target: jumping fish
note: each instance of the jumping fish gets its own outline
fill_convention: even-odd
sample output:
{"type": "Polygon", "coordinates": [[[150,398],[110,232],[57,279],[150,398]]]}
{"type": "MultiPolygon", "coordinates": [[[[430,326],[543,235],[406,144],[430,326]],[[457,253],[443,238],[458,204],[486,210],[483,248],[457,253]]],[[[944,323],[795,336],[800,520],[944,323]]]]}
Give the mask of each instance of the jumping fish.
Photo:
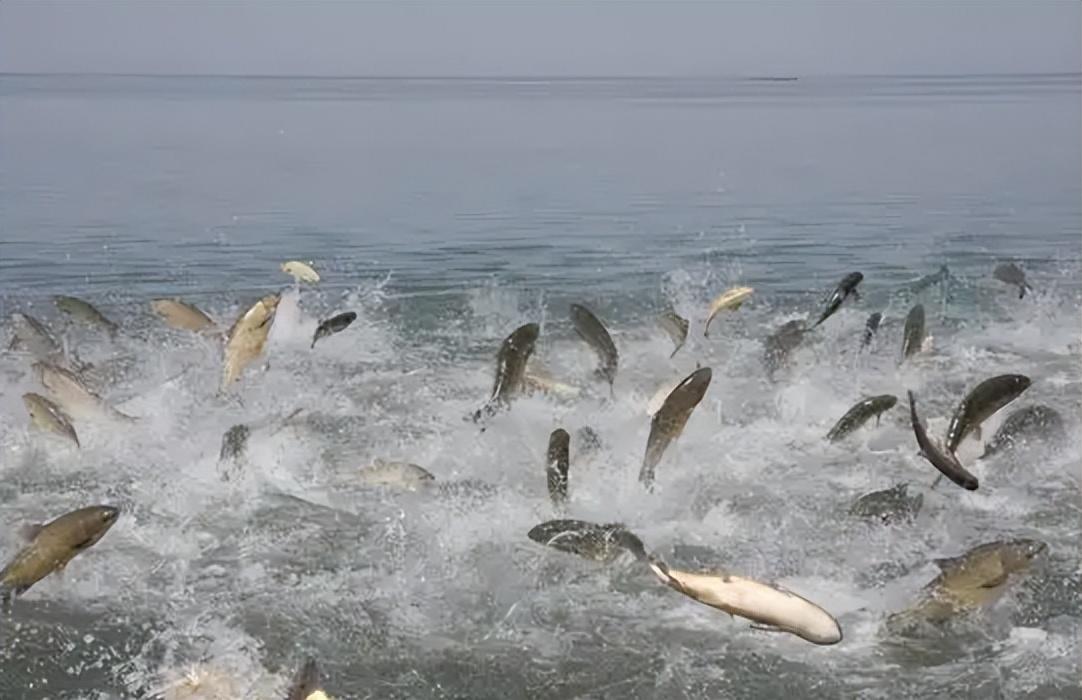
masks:
{"type": "Polygon", "coordinates": [[[674,311],[670,310],[662,314],[658,317],[658,322],[661,327],[669,336],[672,340],[675,346],[670,356],[670,360],[682,348],[686,341],[688,333],[689,324],[688,320],[681,317],[674,311]]]}
{"type": "Polygon", "coordinates": [[[702,399],[711,381],[712,373],[708,366],[698,369],[682,381],[669,395],[660,409],[653,416],[645,453],[639,476],[639,480],[649,488],[652,487],[656,467],[669,444],[680,436],[692,412],[702,399]]]}
{"type": "Polygon", "coordinates": [[[1006,418],[993,437],[986,445],[981,458],[987,458],[1014,448],[1017,444],[1036,439],[1048,440],[1053,442],[1062,441],[1066,436],[1063,419],[1059,413],[1050,407],[1042,405],[1033,405],[1014,411],[1006,418]]]}
{"type": "Polygon", "coordinates": [[[875,520],[885,524],[890,524],[897,521],[911,521],[916,517],[923,503],[923,495],[918,493],[912,496],[907,494],[908,484],[902,483],[888,489],[872,492],[860,497],[850,508],[849,514],[866,519],[875,520]]]}
{"type": "Polygon", "coordinates": [[[1031,381],[1028,377],[1018,374],[1005,374],[990,378],[980,383],[964,398],[955,411],[950,422],[945,443],[948,450],[954,453],[965,437],[972,432],[978,440],[981,438],[980,425],[986,420],[1020,395],[1030,386],[1031,381]]]}
{"type": "Polygon", "coordinates": [[[788,357],[792,350],[799,346],[808,330],[804,320],[796,319],[784,324],[764,341],[764,363],[769,377],[773,378],[775,372],[787,363],[788,357]]]}
{"type": "Polygon", "coordinates": [[[559,506],[567,500],[569,461],[569,451],[570,435],[564,429],[556,429],[550,435],[547,452],[546,480],[550,497],[554,505],[559,506]]]}
{"type": "Polygon", "coordinates": [[[138,419],[118,411],[89,389],[73,372],[53,364],[39,361],[33,364],[32,368],[38,375],[41,383],[47,389],[55,403],[59,405],[65,414],[77,421],[109,419],[132,423],[138,419]]]}
{"type": "MultiPolygon", "coordinates": [[[[915,398],[912,391],[908,391],[911,421],[915,436],[922,455],[945,476],[963,488],[969,490],[977,490],[979,483],[977,477],[966,471],[952,451],[939,449],[928,436],[925,429],[918,416],[915,405],[915,398]]],[[[938,478],[933,486],[938,482],[938,478]]]]}
{"type": "Polygon", "coordinates": [[[299,261],[288,261],[281,264],[280,268],[282,272],[290,275],[298,282],[319,283],[320,277],[310,264],[299,261]]]}
{"type": "Polygon", "coordinates": [[[98,505],[82,508],[61,516],[45,525],[28,528],[31,540],[10,562],[0,573],[0,599],[5,609],[9,609],[12,597],[17,597],[54,571],[62,570],[75,556],[97,543],[118,518],[119,511],[116,507],[98,505]]]}
{"type": "Polygon", "coordinates": [[[611,391],[617,370],[618,360],[618,353],[610,335],[600,320],[587,308],[578,304],[571,304],[570,309],[571,319],[576,332],[597,354],[601,365],[596,371],[597,376],[608,382],[611,391]]]}
{"type": "Polygon", "coordinates": [[[695,573],[670,568],[654,558],[650,558],[649,565],[659,579],[671,588],[703,604],[752,621],[752,629],[788,632],[814,644],[831,645],[842,641],[842,631],[836,619],[821,607],[803,597],[777,586],[726,573],[695,573]]]}
{"type": "Polygon", "coordinates": [[[319,323],[312,340],[311,348],[313,348],[318,340],[339,332],[347,328],[357,317],[357,313],[349,311],[339,314],[319,323]]]}
{"type": "Polygon", "coordinates": [[[863,399],[850,408],[828,433],[826,438],[833,442],[839,440],[848,435],[860,427],[874,415],[878,426],[882,413],[894,407],[897,402],[897,397],[890,395],[879,395],[863,399]]]}
{"type": "Polygon", "coordinates": [[[1029,539],[1019,539],[1011,541],[998,541],[980,545],[960,556],[934,560],[942,572],[924,587],[923,597],[915,606],[893,615],[885,622],[889,631],[901,631],[913,623],[941,624],[955,617],[990,605],[1002,595],[1012,574],[1023,572],[1030,567],[1033,560],[1047,549],[1045,542],[1029,539]]]}
{"type": "Polygon", "coordinates": [[[747,287],[734,287],[720,294],[712,303],[709,310],[704,330],[704,337],[708,337],[708,333],[711,322],[719,312],[725,309],[734,310],[738,310],[743,303],[753,292],[753,288],[747,287]]]}
{"type": "Polygon", "coordinates": [[[373,460],[372,464],[360,470],[358,477],[358,481],[363,484],[377,486],[391,486],[411,490],[416,490],[426,484],[435,480],[435,476],[423,468],[415,464],[398,461],[387,461],[378,458],[373,460]]]}
{"type": "Polygon", "coordinates": [[[275,311],[280,301],[280,296],[276,294],[263,297],[238,318],[228,332],[225,349],[222,380],[220,390],[224,390],[239,377],[244,368],[261,355],[273,323],[275,311]]]}
{"type": "Polygon", "coordinates": [[[869,346],[882,320],[882,314],[878,311],[869,316],[864,331],[860,348],[862,350],[869,346]]]}
{"type": "Polygon", "coordinates": [[[178,300],[162,298],[150,301],[151,309],[156,312],[168,326],[176,329],[197,332],[201,332],[213,329],[215,324],[205,313],[193,305],[178,300]]]}
{"type": "Polygon", "coordinates": [[[65,415],[61,408],[45,397],[35,393],[25,393],[22,397],[33,424],[43,430],[59,435],[68,439],[78,448],[80,445],[78,437],[69,417],[65,415]]]}
{"type": "Polygon", "coordinates": [[[626,551],[632,553],[637,559],[645,559],[647,555],[642,541],[619,523],[601,524],[569,519],[545,521],[528,531],[528,537],[535,542],[586,558],[602,562],[611,562],[626,551]]]}
{"type": "Polygon", "coordinates": [[[836,312],[845,299],[850,295],[859,300],[860,296],[856,288],[864,278],[862,272],[853,272],[846,275],[840,282],[836,288],[828,298],[826,303],[826,307],[818,320],[811,328],[815,328],[836,312]]]}
{"type": "Polygon", "coordinates": [[[110,334],[115,334],[119,329],[118,325],[103,315],[98,309],[88,302],[71,296],[58,295],[53,298],[55,304],[59,310],[89,325],[102,327],[110,334]]]}
{"type": "Polygon", "coordinates": [[[993,272],[994,279],[1019,288],[1019,299],[1024,298],[1026,291],[1032,291],[1032,287],[1027,283],[1024,271],[1014,263],[1005,263],[998,265],[993,272]]]}
{"type": "Polygon", "coordinates": [[[532,358],[526,369],[523,379],[524,388],[533,391],[538,391],[562,399],[571,399],[580,395],[581,391],[578,387],[558,381],[534,358],[532,358]]]}
{"type": "Polygon", "coordinates": [[[322,683],[317,664],[314,658],[309,657],[299,670],[286,696],[286,700],[330,700],[322,689],[322,683]]]}
{"type": "Polygon", "coordinates": [[[902,355],[899,364],[922,349],[925,338],[925,313],[924,308],[921,304],[917,304],[908,312],[905,322],[903,334],[902,355]]]}
{"type": "Polygon", "coordinates": [[[522,391],[527,363],[534,350],[539,334],[539,325],[535,323],[528,323],[516,329],[504,340],[498,352],[494,385],[489,401],[480,409],[473,414],[474,422],[480,421],[483,415],[493,415],[499,410],[508,406],[511,400],[522,391]]]}
{"type": "Polygon", "coordinates": [[[28,314],[16,312],[11,314],[12,332],[12,337],[9,349],[17,351],[27,352],[37,360],[52,362],[62,362],[64,357],[62,346],[41,322],[28,314]]]}

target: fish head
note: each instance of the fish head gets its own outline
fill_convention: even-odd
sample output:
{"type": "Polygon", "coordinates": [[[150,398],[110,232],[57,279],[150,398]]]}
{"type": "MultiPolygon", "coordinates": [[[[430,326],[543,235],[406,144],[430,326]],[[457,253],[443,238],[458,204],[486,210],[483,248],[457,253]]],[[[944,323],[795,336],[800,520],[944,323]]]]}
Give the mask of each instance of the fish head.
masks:
{"type": "Polygon", "coordinates": [[[556,450],[567,450],[570,442],[570,436],[568,432],[562,428],[558,428],[550,434],[549,445],[549,451],[556,450]]]}
{"type": "Polygon", "coordinates": [[[712,370],[708,367],[701,367],[693,372],[672,390],[666,400],[664,405],[670,405],[680,409],[692,407],[698,404],[704,396],[712,377],[712,370]]]}
{"type": "Polygon", "coordinates": [[[1004,570],[1010,572],[1026,569],[1033,560],[1047,550],[1047,544],[1043,541],[1032,539],[1019,539],[1003,544],[1000,555],[1004,570]]]}
{"type": "Polygon", "coordinates": [[[519,348],[534,344],[537,340],[539,336],[539,324],[535,323],[528,323],[516,329],[510,337],[511,342],[514,347],[519,348]]]}

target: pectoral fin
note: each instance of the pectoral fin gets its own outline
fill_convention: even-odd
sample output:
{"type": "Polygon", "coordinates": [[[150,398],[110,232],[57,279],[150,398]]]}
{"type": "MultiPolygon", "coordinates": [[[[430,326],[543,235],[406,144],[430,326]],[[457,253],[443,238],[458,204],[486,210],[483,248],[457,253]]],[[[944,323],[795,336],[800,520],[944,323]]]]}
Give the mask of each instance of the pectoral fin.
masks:
{"type": "Polygon", "coordinates": [[[757,631],[772,632],[786,632],[786,630],[780,628],[772,625],[761,624],[757,623],[754,623],[749,626],[749,628],[757,631]]]}
{"type": "Polygon", "coordinates": [[[1008,574],[1004,572],[999,576],[982,584],[980,588],[996,588],[1004,584],[1008,578],[1008,574]]]}

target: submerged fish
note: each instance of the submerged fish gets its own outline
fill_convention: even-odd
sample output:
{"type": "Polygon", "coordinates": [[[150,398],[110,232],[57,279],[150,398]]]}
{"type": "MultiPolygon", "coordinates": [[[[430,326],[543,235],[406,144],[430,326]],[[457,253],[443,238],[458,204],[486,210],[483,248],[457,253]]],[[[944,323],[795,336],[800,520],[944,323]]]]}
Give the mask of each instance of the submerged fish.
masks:
{"type": "Polygon", "coordinates": [[[862,350],[869,346],[882,320],[882,314],[879,312],[875,312],[869,316],[864,331],[860,348],[862,350]]]}
{"type": "Polygon", "coordinates": [[[859,300],[860,296],[856,288],[863,279],[863,274],[860,272],[853,272],[846,275],[840,282],[836,288],[828,298],[826,303],[826,307],[818,320],[811,328],[815,328],[836,312],[845,299],[850,295],[859,300]]]}
{"type": "Polygon", "coordinates": [[[747,287],[734,287],[719,295],[712,303],[709,311],[704,330],[704,337],[708,337],[708,333],[711,322],[719,312],[725,309],[734,310],[738,310],[742,304],[753,292],[753,288],[747,287]]]}
{"type": "Polygon", "coordinates": [[[64,353],[61,345],[41,322],[28,314],[16,312],[11,314],[12,332],[12,338],[8,349],[23,352],[27,352],[37,360],[61,363],[64,358],[64,353]]]}
{"type": "Polygon", "coordinates": [[[1018,287],[1019,291],[1019,299],[1024,298],[1026,291],[1032,291],[1032,287],[1027,282],[1024,271],[1014,263],[1004,263],[999,265],[994,269],[993,274],[994,278],[1004,283],[1018,287]]]}
{"type": "Polygon", "coordinates": [[[5,609],[10,607],[11,598],[19,596],[49,574],[62,569],[77,555],[97,543],[118,518],[119,512],[115,507],[98,505],[82,508],[61,516],[45,525],[29,528],[31,540],[10,562],[0,573],[0,599],[5,609]]]}
{"type": "Polygon", "coordinates": [[[639,480],[648,487],[652,486],[656,467],[670,443],[679,437],[695,407],[700,403],[711,381],[712,373],[708,366],[698,369],[687,377],[669,394],[661,408],[653,416],[643,462],[640,471],[639,480]]]}
{"type": "Polygon", "coordinates": [[[600,437],[594,429],[588,426],[582,426],[575,432],[576,452],[577,457],[588,457],[601,451],[603,445],[600,437]]]}
{"type": "Polygon", "coordinates": [[[358,476],[358,481],[363,484],[369,485],[390,486],[413,490],[435,480],[434,475],[416,464],[398,461],[387,461],[377,458],[371,465],[361,469],[358,476]]]}
{"type": "Polygon", "coordinates": [[[925,314],[924,307],[920,304],[916,304],[907,315],[903,333],[902,356],[900,362],[904,362],[908,358],[922,349],[926,334],[925,329],[925,314]]]}
{"type": "Polygon", "coordinates": [[[571,399],[580,395],[581,391],[578,387],[558,381],[544,368],[536,360],[531,359],[523,378],[523,387],[531,391],[538,391],[562,399],[571,399]]]}
{"type": "MultiPolygon", "coordinates": [[[[923,425],[920,420],[916,411],[914,395],[912,391],[908,391],[911,421],[915,436],[922,455],[945,476],[963,488],[969,490],[977,490],[979,483],[977,477],[965,470],[952,451],[939,449],[929,438],[923,425]]],[[[938,482],[938,478],[933,486],[938,482]]]]}
{"type": "Polygon", "coordinates": [[[481,419],[483,415],[493,415],[502,408],[509,406],[511,399],[518,395],[523,389],[527,363],[534,350],[539,334],[539,325],[535,323],[528,323],[516,329],[504,340],[498,352],[494,385],[488,402],[472,416],[475,423],[481,419]]]}
{"type": "Polygon", "coordinates": [[[564,429],[556,429],[550,435],[547,452],[546,480],[550,497],[554,505],[559,506],[563,504],[567,498],[568,483],[570,435],[564,429]]]}
{"type": "Polygon", "coordinates": [[[1019,573],[1029,568],[1033,560],[1047,549],[1047,544],[1030,538],[1010,541],[998,541],[980,545],[960,556],[934,560],[942,572],[924,587],[924,595],[917,604],[905,611],[891,616],[887,621],[887,630],[902,631],[903,625],[917,623],[941,624],[955,617],[990,605],[1002,595],[1012,574],[1019,573]]]}
{"type": "Polygon", "coordinates": [[[224,390],[239,377],[242,371],[253,361],[261,355],[273,323],[275,312],[280,301],[280,296],[276,294],[263,297],[240,316],[230,329],[227,335],[224,357],[222,381],[219,390],[224,390]]]}
{"type": "Polygon", "coordinates": [[[330,700],[321,687],[322,682],[317,664],[314,658],[309,657],[299,670],[286,696],[286,700],[330,700]]]}
{"type": "Polygon", "coordinates": [[[102,327],[111,334],[115,334],[119,330],[117,324],[107,318],[95,307],[88,302],[71,296],[58,295],[54,297],[54,302],[59,310],[89,325],[102,327]]]}
{"type": "Polygon", "coordinates": [[[169,326],[173,328],[195,332],[202,332],[214,328],[214,322],[203,312],[193,305],[178,300],[161,298],[150,301],[151,307],[163,320],[169,326]]]}
{"type": "Polygon", "coordinates": [[[897,402],[897,397],[890,395],[878,395],[869,398],[863,399],[850,408],[843,416],[831,429],[825,437],[832,442],[841,439],[859,428],[874,415],[878,426],[882,413],[894,407],[897,402]]]}
{"type": "Polygon", "coordinates": [[[626,551],[632,553],[636,558],[645,559],[646,553],[642,541],[619,523],[601,524],[578,520],[566,519],[545,521],[528,531],[528,537],[535,542],[586,558],[602,562],[611,562],[626,551]]]}
{"type": "Polygon", "coordinates": [[[617,370],[618,360],[617,350],[608,332],[600,320],[587,308],[578,304],[571,304],[570,309],[571,319],[576,332],[597,354],[601,365],[596,371],[596,375],[608,382],[611,391],[617,370]]]}
{"type": "Polygon", "coordinates": [[[918,493],[910,497],[907,492],[908,484],[903,483],[887,489],[866,494],[857,499],[849,510],[850,515],[878,521],[887,524],[898,521],[912,521],[919,512],[923,502],[923,495],[918,493]]]}
{"type": "MultiPolygon", "coordinates": [[[[247,446],[251,431],[248,425],[244,424],[238,424],[233,426],[223,434],[219,456],[219,463],[239,460],[243,456],[247,446]]],[[[228,479],[230,475],[227,471],[223,476],[228,479]]]]}
{"type": "Polygon", "coordinates": [[[356,313],[351,311],[339,314],[319,323],[312,340],[311,347],[313,348],[318,340],[339,332],[347,328],[357,317],[356,313]]]}
{"type": "Polygon", "coordinates": [[[675,346],[670,356],[670,360],[682,348],[686,341],[688,333],[689,324],[688,320],[681,317],[674,311],[670,310],[662,314],[658,317],[658,322],[661,327],[669,336],[672,340],[675,346]]]}
{"type": "Polygon", "coordinates": [[[1032,383],[1028,377],[1018,374],[1004,374],[986,380],[977,385],[963,400],[954,412],[949,425],[946,440],[946,448],[954,453],[965,437],[973,432],[979,441],[981,435],[980,430],[981,423],[993,415],[1024,392],[1032,383]]]}
{"type": "Polygon", "coordinates": [[[808,330],[804,320],[796,319],[784,324],[764,341],[764,363],[769,377],[773,378],[775,372],[787,363],[789,355],[803,340],[808,330]]]}
{"type": "Polygon", "coordinates": [[[1016,410],[1009,415],[985,447],[982,458],[988,458],[1002,452],[1012,449],[1019,444],[1034,440],[1044,440],[1054,442],[1062,441],[1066,436],[1064,422],[1060,414],[1050,407],[1042,405],[1034,405],[1016,410]]]}
{"type": "Polygon", "coordinates": [[[934,284],[946,282],[950,277],[949,269],[946,265],[942,265],[937,271],[921,278],[909,286],[909,290],[914,294],[919,293],[930,287],[934,284]]]}
{"type": "Polygon", "coordinates": [[[32,365],[33,370],[37,373],[42,384],[49,392],[54,400],[63,410],[65,414],[78,421],[90,421],[108,419],[134,423],[136,419],[115,409],[87,387],[77,375],[68,370],[53,364],[39,361],[32,365]]]}
{"type": "Polygon", "coordinates": [[[290,275],[298,282],[319,283],[320,277],[316,271],[307,263],[299,261],[288,261],[281,264],[280,270],[290,275]]]}
{"type": "Polygon", "coordinates": [[[65,415],[60,407],[48,399],[36,393],[26,393],[22,397],[33,424],[41,429],[69,439],[76,447],[80,447],[79,439],[69,417],[65,415]]]}
{"type": "Polygon", "coordinates": [[[751,579],[724,573],[694,573],[670,568],[655,559],[651,559],[649,564],[660,580],[668,586],[700,603],[753,621],[752,629],[787,632],[818,645],[830,645],[840,642],[843,635],[837,620],[824,609],[803,597],[774,585],[765,584],[751,579]]]}

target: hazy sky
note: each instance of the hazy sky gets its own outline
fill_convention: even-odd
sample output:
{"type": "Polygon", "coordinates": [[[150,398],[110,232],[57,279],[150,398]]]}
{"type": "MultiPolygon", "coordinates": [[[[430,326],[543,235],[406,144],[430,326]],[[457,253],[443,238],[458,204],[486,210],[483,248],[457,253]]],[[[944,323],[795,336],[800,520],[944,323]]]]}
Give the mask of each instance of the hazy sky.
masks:
{"type": "Polygon", "coordinates": [[[511,75],[792,74],[1027,72],[1076,72],[1082,62],[1082,4],[1076,0],[998,2],[994,0],[886,2],[882,0],[682,3],[578,2],[392,2],[144,0],[140,2],[0,0],[0,72],[89,72],[372,75],[511,75]]]}

